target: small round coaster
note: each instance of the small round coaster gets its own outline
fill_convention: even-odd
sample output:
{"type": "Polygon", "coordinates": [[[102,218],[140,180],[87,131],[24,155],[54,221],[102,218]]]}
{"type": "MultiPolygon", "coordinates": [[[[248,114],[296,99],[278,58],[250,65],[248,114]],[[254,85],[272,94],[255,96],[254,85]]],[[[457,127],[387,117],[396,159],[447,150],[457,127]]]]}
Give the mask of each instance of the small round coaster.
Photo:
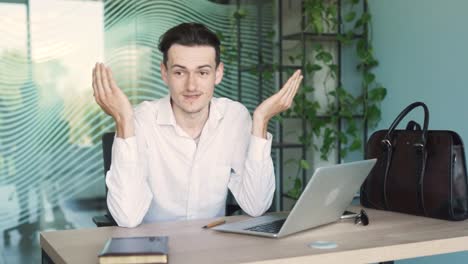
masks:
{"type": "Polygon", "coordinates": [[[337,244],[333,242],[329,241],[315,241],[307,245],[310,246],[308,247],[319,249],[332,249],[337,247],[337,244]]]}

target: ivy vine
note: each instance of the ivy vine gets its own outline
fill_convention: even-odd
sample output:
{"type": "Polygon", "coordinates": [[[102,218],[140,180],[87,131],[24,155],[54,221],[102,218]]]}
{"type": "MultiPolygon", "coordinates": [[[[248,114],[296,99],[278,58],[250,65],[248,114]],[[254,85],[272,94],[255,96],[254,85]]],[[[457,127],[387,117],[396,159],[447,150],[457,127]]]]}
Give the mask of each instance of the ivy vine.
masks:
{"type": "MultiPolygon", "coordinates": [[[[360,117],[370,128],[374,128],[381,119],[380,103],[384,100],[387,90],[376,81],[376,77],[372,70],[379,64],[374,56],[371,41],[371,14],[366,10],[358,13],[358,7],[363,5],[365,0],[340,0],[342,4],[346,5],[346,12],[339,17],[338,6],[338,0],[303,0],[303,11],[306,18],[304,32],[312,33],[318,37],[322,36],[339,42],[344,47],[356,46],[355,52],[359,60],[356,68],[362,77],[360,95],[352,95],[338,80],[339,68],[335,61],[336,54],[328,50],[327,45],[317,44],[313,46],[312,58],[300,53],[288,57],[292,65],[301,65],[305,79],[314,79],[319,71],[325,73],[325,77],[320,83],[320,87],[314,87],[309,83],[304,83],[294,100],[293,107],[277,120],[281,120],[285,118],[298,118],[304,120],[307,124],[306,133],[299,136],[299,141],[308,149],[312,148],[320,153],[320,158],[326,161],[339,142],[341,147],[340,152],[343,159],[348,153],[361,149],[363,145],[360,127],[356,121],[356,117],[360,117]],[[326,105],[322,105],[312,97],[315,90],[325,89],[326,95],[326,105]],[[331,88],[327,83],[331,80],[335,80],[339,84],[331,88]],[[338,121],[346,124],[345,129],[341,130],[337,128],[338,121]],[[312,138],[321,138],[321,144],[316,144],[312,138]],[[346,31],[339,33],[339,29],[344,28],[346,23],[346,31]]],[[[236,31],[237,22],[247,16],[246,10],[241,8],[231,14],[231,31],[226,36],[221,32],[216,32],[223,43],[230,43],[221,47],[222,58],[228,63],[235,63],[239,54],[238,41],[236,31]]],[[[300,176],[303,170],[309,170],[313,167],[305,160],[290,159],[283,164],[296,163],[297,167],[296,174],[289,176],[294,185],[286,193],[292,198],[298,198],[304,185],[300,176]]],[[[258,65],[253,66],[247,71],[254,75],[262,74],[265,80],[272,79],[279,68],[278,63],[259,69],[258,65]]],[[[271,31],[267,34],[274,41],[275,31],[271,31]]],[[[293,74],[292,70],[284,70],[288,74],[293,74]]]]}

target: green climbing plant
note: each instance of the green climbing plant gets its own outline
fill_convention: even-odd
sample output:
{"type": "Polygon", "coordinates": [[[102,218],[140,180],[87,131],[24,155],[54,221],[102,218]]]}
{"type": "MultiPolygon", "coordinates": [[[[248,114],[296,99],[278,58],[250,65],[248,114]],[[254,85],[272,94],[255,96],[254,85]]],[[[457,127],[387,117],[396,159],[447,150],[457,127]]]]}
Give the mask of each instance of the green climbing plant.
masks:
{"type": "MultiPolygon", "coordinates": [[[[353,95],[337,80],[339,68],[335,61],[336,56],[323,45],[319,44],[314,46],[311,59],[302,54],[298,54],[289,58],[291,63],[302,62],[306,79],[314,79],[318,71],[325,71],[325,78],[320,82],[326,96],[326,105],[321,105],[311,95],[318,87],[313,87],[307,84],[301,89],[294,101],[294,106],[285,116],[290,117],[296,117],[306,120],[309,129],[299,139],[308,149],[313,148],[319,152],[321,159],[327,160],[331,152],[339,142],[341,147],[340,152],[342,158],[351,152],[361,149],[363,144],[359,127],[355,119],[360,115],[369,128],[375,127],[381,118],[380,104],[386,96],[386,88],[378,83],[375,74],[371,71],[379,64],[373,54],[370,35],[371,14],[366,10],[360,13],[356,10],[358,5],[367,0],[342,0],[349,7],[340,19],[337,7],[337,0],[304,0],[304,11],[306,18],[305,30],[314,33],[317,37],[331,35],[341,27],[339,21],[349,26],[345,33],[336,33],[336,38],[343,46],[348,47],[355,44],[355,52],[359,60],[356,68],[362,77],[361,86],[361,94],[353,95]],[[337,122],[344,122],[346,126],[345,130],[338,129],[337,122]],[[313,143],[313,137],[322,139],[320,145],[313,143]],[[335,80],[336,85],[332,87],[327,84],[330,79],[335,80]]],[[[297,163],[297,174],[289,176],[293,182],[292,187],[288,191],[288,195],[293,198],[298,198],[304,185],[300,176],[302,171],[313,168],[305,159],[289,161],[297,163]]]]}
{"type": "MultiPolygon", "coordinates": [[[[355,45],[355,53],[359,59],[356,69],[361,76],[361,92],[357,95],[352,93],[338,80],[340,68],[336,61],[336,51],[331,50],[327,44],[315,44],[308,55],[299,52],[289,56],[289,63],[293,65],[300,65],[306,80],[317,80],[313,82],[305,82],[294,99],[294,104],[283,116],[276,118],[281,121],[287,118],[298,118],[305,121],[307,125],[306,133],[300,135],[298,141],[308,149],[313,148],[320,156],[323,161],[327,159],[340,142],[340,152],[342,158],[354,151],[361,149],[363,145],[360,127],[356,120],[357,115],[371,128],[375,127],[381,118],[380,104],[386,96],[386,88],[378,83],[375,75],[372,71],[379,63],[374,57],[371,42],[371,14],[365,10],[359,13],[358,6],[362,6],[364,0],[340,0],[341,4],[347,5],[339,13],[338,6],[338,0],[303,0],[303,11],[306,19],[304,31],[329,40],[337,41],[344,47],[351,47],[355,45]],[[314,93],[318,91],[325,91],[326,103],[320,102],[314,98],[314,93]],[[345,129],[337,129],[338,121],[346,124],[345,129]],[[315,142],[313,138],[320,139],[320,143],[315,142]],[[345,33],[338,30],[346,28],[345,33]]],[[[224,35],[222,31],[217,33],[222,42],[228,44],[221,47],[222,59],[227,63],[236,64],[239,48],[236,24],[247,16],[247,10],[240,8],[233,12],[230,18],[231,22],[231,30],[224,35]]],[[[294,174],[289,176],[293,184],[286,194],[293,198],[298,198],[304,185],[300,176],[302,171],[312,169],[312,165],[304,159],[290,159],[281,165],[296,164],[297,168],[294,174]]],[[[279,69],[279,65],[274,63],[259,70],[258,64],[251,66],[247,72],[253,75],[263,74],[264,80],[271,80],[279,69]]],[[[273,29],[267,35],[273,43],[276,33],[273,29]]],[[[291,75],[294,69],[284,70],[287,75],[291,75]]],[[[252,53],[247,56],[256,56],[252,53]]]]}

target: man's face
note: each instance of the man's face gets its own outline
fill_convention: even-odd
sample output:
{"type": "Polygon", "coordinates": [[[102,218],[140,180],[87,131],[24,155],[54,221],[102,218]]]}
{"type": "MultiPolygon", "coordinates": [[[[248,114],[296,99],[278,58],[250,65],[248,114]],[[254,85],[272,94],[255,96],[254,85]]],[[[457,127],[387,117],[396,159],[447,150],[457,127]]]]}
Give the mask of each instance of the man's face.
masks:
{"type": "Polygon", "coordinates": [[[177,44],[173,44],[168,51],[168,56],[167,65],[161,64],[161,72],[163,80],[169,88],[172,101],[172,106],[175,112],[187,114],[193,114],[198,113],[208,108],[211,99],[213,95],[215,85],[221,82],[223,75],[223,65],[221,62],[216,68],[215,55],[215,49],[210,46],[184,46],[177,44]]]}

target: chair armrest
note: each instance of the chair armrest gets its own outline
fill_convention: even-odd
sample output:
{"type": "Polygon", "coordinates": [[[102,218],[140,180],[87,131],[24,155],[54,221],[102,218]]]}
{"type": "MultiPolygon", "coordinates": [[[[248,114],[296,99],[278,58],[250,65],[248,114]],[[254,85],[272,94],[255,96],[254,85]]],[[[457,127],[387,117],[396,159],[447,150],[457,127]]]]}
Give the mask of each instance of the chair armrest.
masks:
{"type": "Polygon", "coordinates": [[[94,216],[92,219],[94,223],[95,223],[97,227],[112,226],[117,226],[116,222],[110,217],[106,214],[107,215],[94,216]]]}
{"type": "Polygon", "coordinates": [[[227,204],[226,207],[226,216],[241,215],[243,214],[243,212],[239,205],[235,204],[227,204]]]}

